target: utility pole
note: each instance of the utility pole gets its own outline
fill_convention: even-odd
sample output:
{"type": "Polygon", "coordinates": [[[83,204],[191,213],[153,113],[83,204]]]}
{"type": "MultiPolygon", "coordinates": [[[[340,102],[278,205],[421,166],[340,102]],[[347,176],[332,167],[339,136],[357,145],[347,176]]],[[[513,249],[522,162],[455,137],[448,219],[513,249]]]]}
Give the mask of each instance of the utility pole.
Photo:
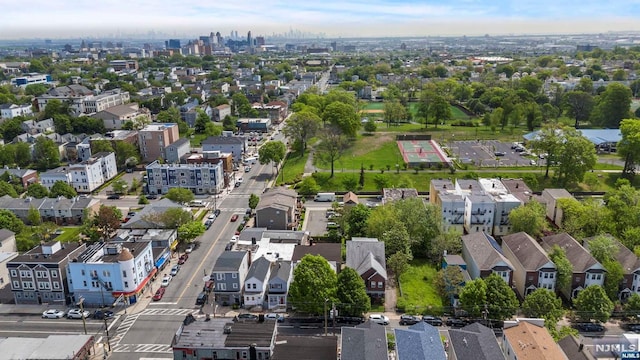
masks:
{"type": "Polygon", "coordinates": [[[87,334],[86,321],[84,314],[84,310],[83,305],[85,299],[83,298],[85,297],[80,297],[80,298],[77,304],[78,304],[80,308],[81,316],[83,324],[84,332],[85,336],[87,334]]]}
{"type": "Polygon", "coordinates": [[[332,323],[333,321],[332,328],[333,326],[332,332],[335,337],[335,330],[336,316],[337,318],[336,311],[335,302],[332,301],[332,323]]]}
{"type": "Polygon", "coordinates": [[[328,299],[325,299],[324,302],[324,332],[325,338],[327,335],[327,303],[328,299]]]}
{"type": "MultiPolygon", "coordinates": [[[[107,340],[108,351],[110,352],[111,351],[110,340],[108,327],[107,318],[106,316],[103,317],[105,328],[105,329],[107,340]]],[[[104,312],[103,313],[104,315],[104,312]]]]}

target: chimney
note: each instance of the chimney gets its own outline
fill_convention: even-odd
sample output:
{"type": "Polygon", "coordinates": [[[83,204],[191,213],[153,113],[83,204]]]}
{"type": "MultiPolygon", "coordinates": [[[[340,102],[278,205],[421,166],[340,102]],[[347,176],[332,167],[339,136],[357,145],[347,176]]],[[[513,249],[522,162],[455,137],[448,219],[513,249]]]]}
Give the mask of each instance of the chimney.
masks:
{"type": "Polygon", "coordinates": [[[515,187],[516,189],[519,188],[519,183],[514,184],[517,185],[515,187]]]}
{"type": "Polygon", "coordinates": [[[495,183],[492,183],[492,188],[495,188],[495,183]]]}
{"type": "Polygon", "coordinates": [[[472,188],[472,184],[469,184],[468,188],[471,190],[472,188]]]}

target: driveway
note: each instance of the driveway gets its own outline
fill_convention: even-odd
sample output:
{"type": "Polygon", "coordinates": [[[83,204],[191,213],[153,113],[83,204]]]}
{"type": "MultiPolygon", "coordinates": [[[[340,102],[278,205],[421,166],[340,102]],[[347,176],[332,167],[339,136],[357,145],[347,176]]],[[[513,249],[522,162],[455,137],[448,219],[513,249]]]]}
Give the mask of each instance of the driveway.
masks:
{"type": "Polygon", "coordinates": [[[306,212],[304,226],[304,230],[309,232],[310,236],[319,236],[323,235],[327,232],[326,228],[327,224],[326,213],[326,208],[311,208],[307,207],[306,212]]]}

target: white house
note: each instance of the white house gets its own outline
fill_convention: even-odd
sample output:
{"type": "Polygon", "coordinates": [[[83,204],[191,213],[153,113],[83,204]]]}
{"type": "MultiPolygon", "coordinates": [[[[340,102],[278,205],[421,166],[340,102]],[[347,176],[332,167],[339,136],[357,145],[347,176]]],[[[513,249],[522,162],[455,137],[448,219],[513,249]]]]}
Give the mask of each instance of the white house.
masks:
{"type": "Polygon", "coordinates": [[[77,164],[68,167],[68,171],[71,176],[71,180],[70,184],[78,193],[86,193],[94,190],[112,178],[117,175],[117,169],[115,155],[113,152],[102,152],[92,156],[87,160],[77,164]]]}
{"type": "Polygon", "coordinates": [[[63,167],[59,167],[40,173],[40,184],[44,186],[49,190],[51,190],[51,188],[57,181],[61,181],[70,185],[71,181],[71,174],[68,173],[67,168],[63,167]]]}
{"type": "Polygon", "coordinates": [[[10,104],[4,104],[0,106],[0,118],[5,119],[11,119],[18,116],[28,116],[33,114],[32,108],[31,104],[22,105],[10,104]]]}
{"type": "Polygon", "coordinates": [[[276,261],[271,271],[271,275],[269,279],[268,286],[267,305],[268,309],[287,309],[287,298],[288,290],[292,277],[292,267],[290,261],[276,261]]]}
{"type": "Polygon", "coordinates": [[[126,304],[136,302],[146,288],[150,286],[150,281],[157,271],[154,264],[151,242],[147,241],[138,241],[134,242],[110,243],[99,242],[91,245],[74,261],[69,262],[67,268],[67,280],[70,294],[74,301],[78,301],[82,297],[86,306],[92,306],[111,305],[118,297],[123,296],[126,304]]]}
{"type": "Polygon", "coordinates": [[[264,257],[260,257],[251,263],[244,284],[244,307],[258,306],[262,306],[265,300],[265,295],[271,269],[271,262],[264,257]]]}
{"type": "Polygon", "coordinates": [[[465,197],[465,207],[464,214],[465,222],[464,227],[467,233],[482,232],[491,233],[493,229],[495,208],[495,203],[492,198],[488,195],[480,193],[473,193],[465,197]]]}

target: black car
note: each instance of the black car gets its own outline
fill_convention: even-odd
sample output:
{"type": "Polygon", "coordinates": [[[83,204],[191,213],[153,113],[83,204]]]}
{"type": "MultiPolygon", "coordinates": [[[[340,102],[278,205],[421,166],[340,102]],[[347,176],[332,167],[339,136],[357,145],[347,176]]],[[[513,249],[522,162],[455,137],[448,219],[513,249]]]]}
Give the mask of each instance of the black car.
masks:
{"type": "Polygon", "coordinates": [[[416,324],[420,322],[420,318],[417,316],[404,314],[400,316],[400,325],[412,325],[416,324]]]}
{"type": "Polygon", "coordinates": [[[158,198],[159,197],[155,194],[148,194],[150,195],[146,195],[146,198],[150,200],[154,200],[158,198]]]}
{"type": "Polygon", "coordinates": [[[256,321],[258,318],[258,316],[253,314],[247,313],[243,313],[245,314],[240,314],[235,317],[239,320],[246,321],[248,320],[251,321],[256,321]]]}
{"type": "Polygon", "coordinates": [[[108,196],[107,195],[107,199],[111,200],[115,200],[120,199],[121,196],[118,194],[112,194],[108,196]]]}
{"type": "Polygon", "coordinates": [[[452,327],[463,327],[467,325],[466,321],[456,318],[448,318],[446,321],[446,325],[452,327]]]}
{"type": "Polygon", "coordinates": [[[196,301],[196,305],[204,305],[207,301],[208,297],[207,293],[203,291],[198,296],[196,301]]]}
{"type": "Polygon", "coordinates": [[[430,316],[427,315],[422,317],[422,321],[423,321],[433,326],[442,326],[443,324],[443,323],[442,319],[438,317],[430,316]]]}
{"type": "Polygon", "coordinates": [[[576,327],[579,331],[586,332],[603,332],[605,329],[603,325],[594,323],[580,323],[582,324],[577,324],[576,327]]]}
{"type": "Polygon", "coordinates": [[[104,319],[109,319],[113,317],[114,315],[113,311],[108,310],[102,311],[104,310],[96,310],[93,315],[93,319],[103,320],[104,319]]]}
{"type": "Polygon", "coordinates": [[[505,156],[506,154],[505,152],[501,152],[497,151],[499,152],[494,152],[494,155],[497,157],[505,156]]]}
{"type": "Polygon", "coordinates": [[[627,326],[627,330],[630,331],[637,333],[640,333],[640,324],[636,323],[637,324],[628,324],[627,326]]]}
{"type": "Polygon", "coordinates": [[[221,211],[220,209],[215,209],[214,211],[214,215],[217,217],[220,215],[221,211]]]}

